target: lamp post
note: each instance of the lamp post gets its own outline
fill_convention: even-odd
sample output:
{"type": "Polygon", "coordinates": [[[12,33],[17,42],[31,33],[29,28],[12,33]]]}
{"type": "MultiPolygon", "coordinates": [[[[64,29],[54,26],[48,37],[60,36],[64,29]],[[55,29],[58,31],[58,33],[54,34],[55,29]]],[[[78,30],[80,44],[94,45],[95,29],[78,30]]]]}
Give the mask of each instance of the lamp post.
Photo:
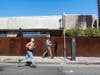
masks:
{"type": "Polygon", "coordinates": [[[98,24],[100,28],[100,0],[97,0],[98,6],[98,24]]]}
{"type": "Polygon", "coordinates": [[[66,29],[65,26],[65,14],[63,12],[62,17],[62,23],[63,27],[64,39],[64,57],[66,58],[67,57],[66,48],[66,40],[65,29],[66,29]]]}

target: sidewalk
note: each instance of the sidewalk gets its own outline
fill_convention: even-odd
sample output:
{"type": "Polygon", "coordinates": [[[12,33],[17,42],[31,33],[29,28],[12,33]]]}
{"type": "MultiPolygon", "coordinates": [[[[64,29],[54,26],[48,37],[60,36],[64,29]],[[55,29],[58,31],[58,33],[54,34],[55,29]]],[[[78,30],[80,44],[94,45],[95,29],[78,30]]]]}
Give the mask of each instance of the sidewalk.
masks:
{"type": "MultiPolygon", "coordinates": [[[[62,57],[54,57],[54,59],[48,58],[44,58],[37,56],[33,57],[35,58],[35,63],[38,64],[63,64],[61,63],[66,64],[88,64],[86,65],[91,64],[96,64],[94,65],[99,64],[100,64],[100,57],[76,57],[76,60],[72,61],[71,59],[70,61],[70,57],[66,58],[62,57]]],[[[19,56],[0,56],[0,63],[17,63],[18,61],[19,56]]]]}

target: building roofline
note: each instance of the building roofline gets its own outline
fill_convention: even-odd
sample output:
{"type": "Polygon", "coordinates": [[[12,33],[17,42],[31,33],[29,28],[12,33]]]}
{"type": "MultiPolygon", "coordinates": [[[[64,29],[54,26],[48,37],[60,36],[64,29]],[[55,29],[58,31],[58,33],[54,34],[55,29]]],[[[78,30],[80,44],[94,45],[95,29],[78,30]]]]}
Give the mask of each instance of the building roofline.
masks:
{"type": "MultiPolygon", "coordinates": [[[[35,31],[33,32],[42,31],[53,31],[51,30],[58,31],[63,31],[63,29],[22,29],[22,31],[30,31],[28,32],[35,31]]],[[[6,32],[10,31],[8,32],[13,32],[11,31],[16,32],[20,29],[0,29],[0,31],[6,32]]]]}
{"type": "Polygon", "coordinates": [[[83,16],[88,15],[92,15],[96,16],[96,14],[68,14],[64,13],[64,15],[85,15],[83,16]]]}
{"type": "Polygon", "coordinates": [[[44,16],[40,15],[42,16],[14,16],[8,17],[10,16],[4,17],[0,17],[1,18],[21,18],[34,17],[54,17],[52,16],[57,17],[61,17],[63,15],[45,15],[47,16],[43,15],[44,16]]]}

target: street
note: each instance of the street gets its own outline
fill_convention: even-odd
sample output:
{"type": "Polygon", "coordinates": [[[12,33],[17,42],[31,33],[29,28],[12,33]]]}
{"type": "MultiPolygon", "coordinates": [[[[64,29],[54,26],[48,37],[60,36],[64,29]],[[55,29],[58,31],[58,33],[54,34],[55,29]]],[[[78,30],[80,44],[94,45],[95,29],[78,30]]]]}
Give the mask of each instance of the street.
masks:
{"type": "Polygon", "coordinates": [[[18,64],[14,63],[0,63],[0,75],[100,75],[100,66],[98,65],[66,65],[56,64],[58,65],[54,64],[37,64],[37,66],[38,67],[34,68],[27,66],[18,67],[18,64]]]}
{"type": "Polygon", "coordinates": [[[75,65],[77,66],[72,67],[74,66],[67,67],[63,67],[62,73],[63,71],[63,75],[100,75],[100,66],[96,65],[97,66],[93,65],[92,66],[90,65],[91,66],[87,65],[80,66],[82,65],[75,65]]]}
{"type": "Polygon", "coordinates": [[[53,66],[49,67],[51,66],[42,66],[40,65],[35,68],[34,68],[27,66],[18,67],[18,64],[15,64],[11,63],[13,64],[6,63],[4,64],[0,64],[0,75],[62,75],[59,69],[61,67],[53,66]]]}

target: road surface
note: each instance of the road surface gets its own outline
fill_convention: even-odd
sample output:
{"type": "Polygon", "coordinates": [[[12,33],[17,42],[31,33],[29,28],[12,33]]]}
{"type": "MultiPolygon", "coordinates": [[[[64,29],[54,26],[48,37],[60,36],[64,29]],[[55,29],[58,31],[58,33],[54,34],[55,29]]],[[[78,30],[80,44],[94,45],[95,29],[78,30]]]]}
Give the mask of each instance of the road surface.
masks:
{"type": "Polygon", "coordinates": [[[66,65],[62,64],[64,65],[58,64],[59,65],[53,64],[37,64],[37,66],[38,67],[34,68],[27,66],[18,67],[18,64],[14,63],[0,63],[0,75],[100,75],[100,65],[66,65]]]}

